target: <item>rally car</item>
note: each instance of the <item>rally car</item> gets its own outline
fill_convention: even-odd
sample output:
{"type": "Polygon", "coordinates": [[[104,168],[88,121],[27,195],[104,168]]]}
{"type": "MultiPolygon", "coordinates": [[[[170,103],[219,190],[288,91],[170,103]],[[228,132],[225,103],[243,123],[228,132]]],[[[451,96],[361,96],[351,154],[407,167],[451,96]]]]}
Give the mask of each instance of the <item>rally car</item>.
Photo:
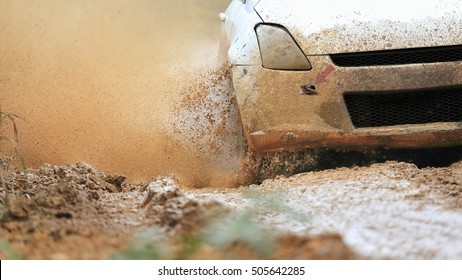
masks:
{"type": "Polygon", "coordinates": [[[224,34],[221,45],[225,57],[232,68],[232,76],[240,116],[249,148],[257,152],[265,152],[311,148],[365,149],[380,147],[391,148],[447,147],[462,145],[462,1],[444,0],[394,0],[380,1],[358,0],[336,0],[326,1],[304,0],[233,0],[225,12],[220,15],[224,34]]]}

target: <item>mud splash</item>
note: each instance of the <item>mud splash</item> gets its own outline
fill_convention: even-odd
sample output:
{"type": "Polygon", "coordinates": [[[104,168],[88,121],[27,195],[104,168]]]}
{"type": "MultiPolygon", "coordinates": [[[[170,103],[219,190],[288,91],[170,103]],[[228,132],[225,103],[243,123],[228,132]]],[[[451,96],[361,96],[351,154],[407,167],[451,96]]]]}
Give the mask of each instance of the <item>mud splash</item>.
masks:
{"type": "Polygon", "coordinates": [[[243,181],[240,177],[240,166],[245,154],[245,140],[242,133],[242,129],[231,79],[230,65],[223,65],[218,71],[206,71],[202,76],[199,83],[193,83],[183,95],[181,102],[174,107],[174,116],[169,118],[167,133],[171,135],[188,150],[187,154],[191,154],[195,158],[201,159],[199,166],[194,163],[190,163],[191,170],[181,173],[188,185],[197,187],[206,186],[233,186],[243,181]],[[208,172],[199,172],[204,167],[208,172]]]}
{"type": "MultiPolygon", "coordinates": [[[[215,66],[220,34],[220,24],[216,15],[225,8],[229,1],[218,0],[183,1],[179,0],[157,1],[140,0],[135,3],[123,0],[111,1],[55,1],[40,2],[23,0],[17,1],[1,0],[0,5],[0,54],[0,100],[3,110],[16,113],[28,121],[20,122],[21,144],[28,167],[37,167],[44,163],[59,164],[79,162],[87,162],[106,172],[124,174],[132,181],[136,180],[143,181],[157,174],[175,173],[186,180],[197,178],[195,185],[207,184],[224,180],[200,179],[206,174],[211,174],[226,167],[229,158],[225,157],[217,163],[209,162],[210,156],[203,156],[210,150],[208,146],[198,147],[191,137],[177,137],[171,133],[178,113],[179,121],[184,124],[185,115],[174,109],[185,100],[185,93],[196,90],[194,85],[205,84],[201,79],[211,76],[210,69],[215,66]],[[211,170],[203,169],[209,165],[211,170]]],[[[202,118],[208,114],[204,108],[196,108],[195,117],[202,118]]],[[[202,124],[195,128],[187,127],[185,132],[196,131],[203,128],[202,124]]],[[[217,80],[223,88],[228,81],[217,80]]]]}

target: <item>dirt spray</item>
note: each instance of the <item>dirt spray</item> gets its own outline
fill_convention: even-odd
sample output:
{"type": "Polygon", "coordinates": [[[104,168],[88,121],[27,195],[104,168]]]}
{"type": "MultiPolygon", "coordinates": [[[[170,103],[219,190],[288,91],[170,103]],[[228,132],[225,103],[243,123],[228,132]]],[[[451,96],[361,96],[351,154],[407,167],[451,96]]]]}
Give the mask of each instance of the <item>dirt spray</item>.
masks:
{"type": "Polygon", "coordinates": [[[144,0],[135,1],[121,0],[80,1],[64,0],[37,1],[27,0],[0,0],[0,100],[5,111],[14,112],[27,120],[20,123],[21,145],[28,166],[36,167],[46,162],[54,164],[83,161],[105,171],[127,175],[132,180],[146,180],[158,174],[175,173],[181,180],[196,186],[224,186],[232,184],[241,151],[238,126],[235,122],[237,115],[232,103],[232,90],[227,69],[214,71],[220,34],[220,23],[216,14],[225,9],[229,0],[197,0],[193,1],[171,0],[156,1],[144,0]],[[227,139],[226,145],[221,142],[220,137],[227,139]]]}

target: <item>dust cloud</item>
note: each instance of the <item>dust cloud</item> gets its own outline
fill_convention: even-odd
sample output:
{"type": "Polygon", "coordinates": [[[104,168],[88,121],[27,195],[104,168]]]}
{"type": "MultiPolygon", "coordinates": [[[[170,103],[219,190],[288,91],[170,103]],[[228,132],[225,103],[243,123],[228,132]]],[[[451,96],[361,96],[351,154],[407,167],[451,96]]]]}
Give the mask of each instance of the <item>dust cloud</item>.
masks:
{"type": "MultiPolygon", "coordinates": [[[[28,167],[36,167],[46,162],[54,164],[72,163],[80,161],[86,162],[104,171],[128,175],[132,181],[146,180],[156,175],[173,173],[194,185],[227,184],[224,174],[236,170],[236,162],[230,163],[230,159],[236,159],[237,155],[230,154],[225,160],[216,162],[211,156],[204,156],[208,147],[197,147],[198,143],[188,143],[188,137],[181,137],[181,129],[172,130],[177,114],[183,114],[181,120],[189,119],[177,108],[198,84],[205,84],[197,79],[207,79],[213,74],[209,69],[215,66],[220,32],[220,25],[217,14],[225,9],[229,1],[225,0],[139,0],[135,1],[121,0],[51,0],[45,1],[23,0],[0,0],[0,99],[2,110],[16,113],[26,120],[18,122],[21,135],[20,144],[28,167]]],[[[190,126],[184,133],[194,133],[190,126]]],[[[226,83],[226,79],[219,79],[220,84],[226,83]]],[[[227,147],[222,147],[217,151],[225,151],[227,147]]]]}

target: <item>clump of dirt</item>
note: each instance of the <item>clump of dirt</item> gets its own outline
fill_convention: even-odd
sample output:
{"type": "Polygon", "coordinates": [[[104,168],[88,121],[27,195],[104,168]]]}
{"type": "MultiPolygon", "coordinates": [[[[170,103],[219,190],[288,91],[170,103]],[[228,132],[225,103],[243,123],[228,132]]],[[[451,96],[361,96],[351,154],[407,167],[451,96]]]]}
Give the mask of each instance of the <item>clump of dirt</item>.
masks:
{"type": "Polygon", "coordinates": [[[425,200],[432,201],[436,199],[445,202],[445,206],[449,208],[462,208],[462,162],[457,162],[446,168],[439,168],[429,167],[422,169],[418,169],[418,167],[412,164],[404,163],[388,163],[392,168],[390,174],[386,174],[390,179],[401,180],[407,179],[418,191],[405,197],[411,199],[425,200]]]}
{"type": "Polygon", "coordinates": [[[314,237],[299,236],[290,234],[279,238],[278,243],[280,249],[275,255],[275,259],[296,259],[319,260],[344,260],[359,259],[360,257],[347,246],[339,234],[327,234],[314,237]]]}
{"type": "Polygon", "coordinates": [[[47,164],[35,170],[31,169],[27,169],[25,173],[16,171],[10,173],[9,180],[6,184],[6,192],[15,194],[10,202],[3,218],[4,221],[23,219],[35,219],[34,215],[50,215],[57,218],[70,219],[77,217],[82,213],[81,209],[85,209],[86,214],[90,213],[94,215],[97,213],[97,206],[93,201],[98,201],[101,197],[103,192],[118,192],[122,191],[122,185],[126,177],[117,175],[108,175],[96,170],[89,165],[84,163],[78,163],[74,165],[54,166],[47,164]]]}
{"type": "Polygon", "coordinates": [[[0,224],[0,233],[20,255],[31,259],[40,258],[50,259],[61,258],[104,258],[110,251],[122,250],[124,237],[129,231],[120,226],[107,224],[107,210],[104,199],[107,194],[124,192],[129,187],[122,184],[126,176],[107,175],[94,169],[89,164],[79,163],[73,165],[55,166],[47,164],[35,170],[27,169],[25,174],[9,166],[3,165],[2,169],[7,171],[2,195],[5,199],[0,224]]]}
{"type": "Polygon", "coordinates": [[[178,187],[172,176],[159,176],[145,186],[146,196],[140,206],[142,208],[146,208],[144,215],[148,219],[154,224],[167,228],[177,234],[190,234],[199,230],[203,227],[208,220],[213,218],[217,214],[225,210],[221,205],[213,201],[202,202],[186,196],[178,187]]]}
{"type": "Polygon", "coordinates": [[[336,234],[327,234],[316,236],[301,236],[292,234],[288,234],[278,237],[274,242],[274,250],[266,254],[259,252],[246,243],[240,242],[236,242],[226,247],[219,250],[206,246],[199,248],[195,254],[190,257],[194,259],[247,259],[245,260],[256,259],[283,260],[356,260],[362,258],[350,249],[343,241],[340,235],[336,234]]]}

